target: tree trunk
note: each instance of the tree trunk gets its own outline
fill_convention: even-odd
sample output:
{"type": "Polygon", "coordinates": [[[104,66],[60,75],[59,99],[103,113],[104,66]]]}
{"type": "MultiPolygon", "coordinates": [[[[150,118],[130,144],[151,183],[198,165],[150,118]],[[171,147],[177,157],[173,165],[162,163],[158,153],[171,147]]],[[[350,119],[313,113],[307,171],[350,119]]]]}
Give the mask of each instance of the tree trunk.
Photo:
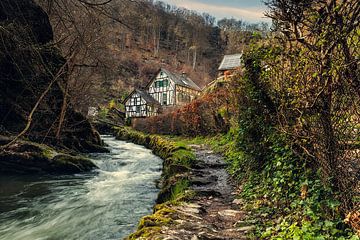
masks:
{"type": "Polygon", "coordinates": [[[194,71],[196,67],[197,57],[197,48],[194,48],[193,60],[193,64],[192,67],[194,71]]]}
{"type": "Polygon", "coordinates": [[[159,28],[154,27],[153,32],[153,40],[154,52],[154,56],[157,57],[159,53],[160,43],[160,32],[159,28]]]}
{"type": "Polygon", "coordinates": [[[321,77],[321,83],[323,83],[325,88],[322,98],[323,104],[321,111],[320,119],[323,131],[323,148],[324,157],[322,165],[325,174],[331,182],[332,186],[335,191],[340,190],[337,175],[338,164],[337,163],[338,148],[336,138],[334,131],[334,125],[332,119],[332,111],[333,89],[333,77],[330,73],[331,65],[330,56],[321,52],[322,57],[322,61],[320,69],[321,77]]]}
{"type": "Polygon", "coordinates": [[[68,81],[67,81],[65,86],[64,97],[62,106],[59,120],[59,124],[57,129],[56,136],[57,141],[59,142],[61,137],[61,132],[65,118],[67,106],[67,98],[69,86],[68,81]]]}

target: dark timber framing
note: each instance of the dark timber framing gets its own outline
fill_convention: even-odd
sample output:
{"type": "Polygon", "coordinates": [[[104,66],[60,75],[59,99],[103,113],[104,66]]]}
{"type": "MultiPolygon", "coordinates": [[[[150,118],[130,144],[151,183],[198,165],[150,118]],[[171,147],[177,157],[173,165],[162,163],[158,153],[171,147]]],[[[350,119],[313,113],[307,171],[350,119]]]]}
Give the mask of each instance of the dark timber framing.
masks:
{"type": "Polygon", "coordinates": [[[156,74],[146,86],[144,90],[135,89],[124,101],[126,111],[126,115],[128,118],[139,117],[150,117],[158,114],[160,108],[166,108],[186,104],[190,102],[200,95],[201,89],[189,78],[184,73],[180,74],[174,73],[162,68],[156,74]]]}
{"type": "Polygon", "coordinates": [[[137,117],[147,117],[154,116],[157,114],[160,104],[147,93],[146,92],[141,90],[135,89],[124,101],[125,108],[126,112],[126,117],[130,118],[137,117]]]}

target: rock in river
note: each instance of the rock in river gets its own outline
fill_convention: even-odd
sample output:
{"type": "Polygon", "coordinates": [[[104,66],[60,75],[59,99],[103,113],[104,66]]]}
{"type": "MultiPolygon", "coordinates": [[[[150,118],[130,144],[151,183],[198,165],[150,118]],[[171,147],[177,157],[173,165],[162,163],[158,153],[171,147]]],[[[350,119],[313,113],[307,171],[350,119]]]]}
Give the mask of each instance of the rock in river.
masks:
{"type": "Polygon", "coordinates": [[[57,152],[57,151],[50,147],[45,145],[24,141],[19,141],[10,147],[0,151],[0,173],[33,174],[73,174],[91,170],[97,168],[95,164],[91,160],[81,157],[57,152]]]}

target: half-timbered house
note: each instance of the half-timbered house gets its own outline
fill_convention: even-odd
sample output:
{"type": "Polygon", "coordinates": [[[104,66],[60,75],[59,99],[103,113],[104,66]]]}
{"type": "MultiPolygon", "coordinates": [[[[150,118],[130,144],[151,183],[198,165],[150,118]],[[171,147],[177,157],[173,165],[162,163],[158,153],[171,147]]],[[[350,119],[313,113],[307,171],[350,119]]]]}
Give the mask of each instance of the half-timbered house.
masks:
{"type": "Polygon", "coordinates": [[[158,112],[160,105],[152,96],[145,91],[143,90],[135,89],[124,101],[125,108],[126,112],[126,117],[128,118],[139,117],[148,117],[156,115],[158,112]]]}
{"type": "Polygon", "coordinates": [[[155,77],[151,80],[147,86],[148,91],[151,96],[156,100],[164,107],[180,105],[188,103],[195,99],[201,92],[201,89],[184,73],[180,74],[172,72],[162,68],[156,73],[155,77]]]}
{"type": "Polygon", "coordinates": [[[125,99],[126,115],[128,117],[147,117],[157,115],[160,109],[182,105],[190,102],[200,95],[201,91],[200,87],[195,84],[185,73],[180,74],[172,72],[162,68],[155,75],[147,85],[144,90],[135,90],[125,99]]]}

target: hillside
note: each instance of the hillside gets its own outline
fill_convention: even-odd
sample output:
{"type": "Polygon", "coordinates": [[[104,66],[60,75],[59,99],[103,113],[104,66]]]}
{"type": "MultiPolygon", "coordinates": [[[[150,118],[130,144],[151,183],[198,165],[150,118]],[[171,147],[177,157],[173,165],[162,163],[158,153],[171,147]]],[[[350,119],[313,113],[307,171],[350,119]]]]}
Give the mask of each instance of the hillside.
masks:
{"type": "Polygon", "coordinates": [[[219,22],[219,26],[216,25],[216,19],[208,14],[202,14],[189,10],[168,5],[162,2],[117,0],[103,6],[89,6],[73,0],[57,0],[53,5],[49,5],[47,1],[37,0],[49,14],[55,33],[56,44],[67,57],[72,56],[73,60],[70,78],[71,82],[69,89],[73,101],[80,110],[86,112],[88,107],[107,102],[113,99],[119,101],[135,87],[140,87],[147,83],[156,71],[161,67],[180,72],[186,72],[199,86],[204,86],[215,78],[217,73],[217,68],[224,54],[242,51],[247,42],[253,38],[253,32],[263,32],[268,30],[266,24],[249,24],[233,19],[225,19],[219,22]],[[243,44],[238,43],[237,38],[243,38],[243,44]]]}

